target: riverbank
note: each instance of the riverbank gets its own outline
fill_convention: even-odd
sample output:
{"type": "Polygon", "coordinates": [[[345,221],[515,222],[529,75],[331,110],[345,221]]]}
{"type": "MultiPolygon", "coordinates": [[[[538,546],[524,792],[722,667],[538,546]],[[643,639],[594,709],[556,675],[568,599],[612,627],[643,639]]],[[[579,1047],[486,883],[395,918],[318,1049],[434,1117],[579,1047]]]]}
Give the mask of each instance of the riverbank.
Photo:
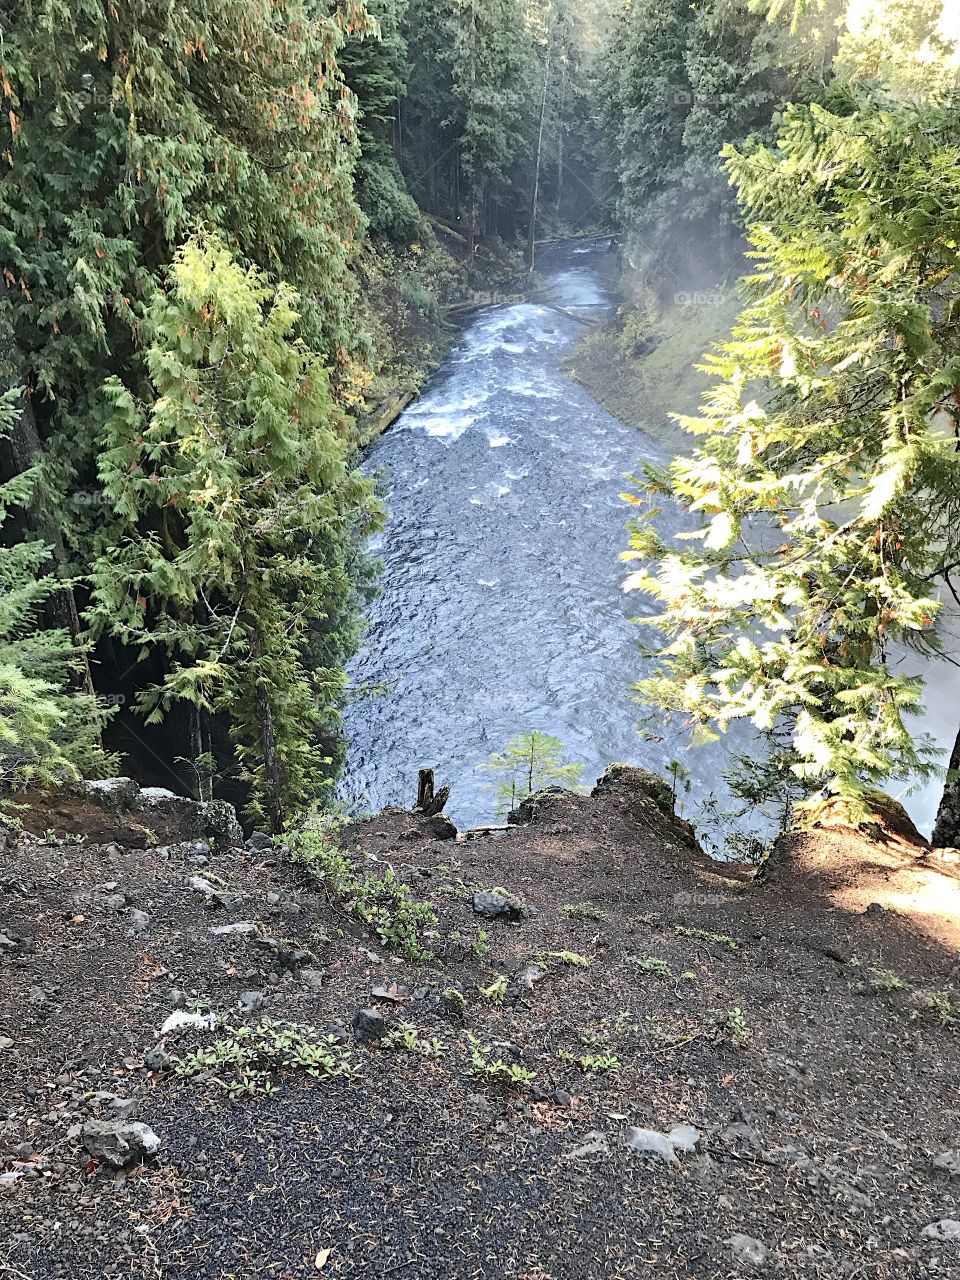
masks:
{"type": "Polygon", "coordinates": [[[581,384],[605,410],[651,436],[670,454],[690,451],[692,438],[677,425],[671,414],[695,415],[710,379],[696,368],[712,343],[726,339],[741,305],[735,289],[714,287],[703,291],[680,291],[662,303],[651,301],[639,308],[625,301],[598,330],[587,332],[563,365],[567,374],[581,384]]]}
{"type": "Polygon", "coordinates": [[[230,1277],[451,1280],[603,1280],[654,1275],[669,1280],[775,1273],[821,1280],[949,1275],[955,1267],[960,1199],[955,1108],[960,1082],[954,963],[960,940],[956,867],[896,832],[828,829],[795,837],[770,880],[755,882],[753,869],[711,862],[672,813],[665,785],[636,770],[612,769],[590,795],[543,792],[502,836],[457,840],[447,825],[395,808],[315,846],[317,872],[346,857],[379,913],[367,916],[268,842],[219,843],[181,825],[157,845],[118,806],[83,830],[7,839],[0,855],[0,1144],[0,1267],[20,1280],[226,1280],[230,1277]],[[403,957],[412,926],[422,951],[403,957]]]}
{"type": "Polygon", "coordinates": [[[406,407],[417,399],[426,380],[441,366],[458,336],[461,326],[451,316],[451,305],[518,289],[523,270],[518,256],[501,247],[479,246],[472,258],[468,258],[464,238],[438,221],[422,217],[420,238],[405,249],[384,243],[369,245],[359,265],[366,329],[371,335],[371,380],[358,393],[358,434],[361,447],[368,445],[393,424],[406,407]]]}

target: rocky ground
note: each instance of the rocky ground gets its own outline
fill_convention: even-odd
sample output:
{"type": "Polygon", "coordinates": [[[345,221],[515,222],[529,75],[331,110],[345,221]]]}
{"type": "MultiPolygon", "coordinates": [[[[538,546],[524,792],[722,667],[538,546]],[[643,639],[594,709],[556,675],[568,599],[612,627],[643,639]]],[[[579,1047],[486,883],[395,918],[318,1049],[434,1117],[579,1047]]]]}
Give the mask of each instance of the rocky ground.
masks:
{"type": "Polygon", "coordinates": [[[456,840],[444,822],[393,810],[341,832],[342,862],[329,842],[313,843],[313,874],[262,837],[241,844],[228,816],[129,788],[37,799],[0,859],[0,1276],[45,1280],[120,1277],[299,1280],[308,1276],[556,1280],[578,1277],[960,1277],[959,870],[952,854],[930,851],[889,827],[857,834],[829,825],[791,839],[766,877],[706,859],[648,774],[615,769],[590,797],[544,792],[505,833],[456,840]]]}

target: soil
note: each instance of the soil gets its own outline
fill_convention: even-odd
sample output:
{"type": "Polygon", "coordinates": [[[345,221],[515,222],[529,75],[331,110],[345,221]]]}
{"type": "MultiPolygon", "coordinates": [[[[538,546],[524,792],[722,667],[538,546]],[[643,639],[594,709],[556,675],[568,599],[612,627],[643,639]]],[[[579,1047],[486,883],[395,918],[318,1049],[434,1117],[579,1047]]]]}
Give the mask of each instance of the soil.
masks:
{"type": "Polygon", "coordinates": [[[0,1276],[45,1280],[107,1276],[179,1280],[303,1280],[307,1277],[558,1280],[586,1277],[960,1277],[960,1242],[941,1221],[960,1219],[960,1180],[933,1160],[960,1145],[959,1025],[960,871],[952,854],[929,850],[907,832],[826,827],[790,838],[758,881],[752,868],[711,862],[641,770],[618,769],[590,797],[550,791],[524,810],[525,824],[473,838],[441,839],[442,824],[396,809],[344,829],[341,845],[374,875],[389,867],[438,914],[429,961],[403,961],[279,847],[212,848],[195,838],[144,847],[123,843],[124,815],[84,823],[96,836],[77,843],[31,815],[32,835],[9,840],[0,870],[0,1276]],[[335,1035],[357,1076],[314,1080],[297,1067],[275,1072],[272,1092],[230,1099],[230,1064],[187,1079],[176,1060],[266,1016],[335,1035]],[[88,1156],[78,1128],[119,1113],[150,1125],[162,1142],[156,1156],[119,1171],[88,1156]],[[412,1024],[431,1054],[362,1041],[350,1030],[357,1009],[412,1024]],[[626,1145],[633,1127],[666,1132],[683,1124],[699,1131],[669,1162],[626,1145]],[[215,1013],[218,1029],[159,1033],[174,1009],[215,1013]],[[485,1058],[534,1073],[527,1084],[473,1071],[470,1033],[485,1058]],[[506,889],[514,919],[477,917],[473,894],[506,889]],[[543,975],[527,990],[516,976],[532,960],[543,975]],[[503,1001],[481,994],[502,974],[503,1001]],[[209,932],[244,921],[249,932],[209,932]]]}

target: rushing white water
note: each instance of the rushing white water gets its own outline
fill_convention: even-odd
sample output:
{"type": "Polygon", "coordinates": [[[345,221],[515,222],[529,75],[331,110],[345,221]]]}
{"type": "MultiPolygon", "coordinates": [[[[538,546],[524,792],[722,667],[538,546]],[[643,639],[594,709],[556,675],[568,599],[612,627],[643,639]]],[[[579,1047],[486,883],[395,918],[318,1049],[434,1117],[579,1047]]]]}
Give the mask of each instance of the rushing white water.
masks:
{"type": "MultiPolygon", "coordinates": [[[[639,629],[629,619],[647,604],[620,591],[628,511],[619,495],[646,461],[663,457],[653,440],[608,414],[558,367],[583,330],[579,322],[545,306],[521,304],[486,313],[469,327],[428,390],[371,449],[366,468],[382,473],[389,527],[372,548],[384,561],[382,590],[372,607],[366,646],[351,667],[352,685],[381,691],[355,700],[349,711],[345,798],[355,809],[413,802],[419,766],[431,766],[454,787],[448,811],[461,826],[490,821],[493,801],[488,779],[477,767],[519,730],[535,729],[558,736],[590,782],[612,761],[638,763],[663,773],[670,760],[683,759],[695,780],[685,808],[692,813],[710,795],[725,796],[721,773],[729,762],[724,745],[690,750],[676,731],[639,735],[640,710],[631,699],[629,685],[643,674],[639,629]]],[[[549,277],[552,298],[569,311],[590,316],[608,301],[588,253],[580,252],[549,277]]],[[[946,746],[955,732],[960,700],[955,689],[949,698],[938,693],[927,729],[946,746]]],[[[937,786],[933,783],[906,804],[928,830],[935,810],[937,786]]],[[[935,687],[952,670],[944,665],[933,672],[935,687]]]]}

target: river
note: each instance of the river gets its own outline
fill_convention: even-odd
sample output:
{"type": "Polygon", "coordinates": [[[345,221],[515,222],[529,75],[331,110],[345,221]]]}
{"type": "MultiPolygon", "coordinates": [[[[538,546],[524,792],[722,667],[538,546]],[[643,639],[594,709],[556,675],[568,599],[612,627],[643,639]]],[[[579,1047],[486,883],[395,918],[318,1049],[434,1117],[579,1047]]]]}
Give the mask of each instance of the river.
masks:
{"type": "MultiPolygon", "coordinates": [[[[664,774],[669,761],[681,759],[691,771],[692,787],[681,803],[692,817],[712,794],[729,810],[721,777],[729,761],[723,745],[687,750],[684,736],[656,731],[639,734],[640,710],[630,697],[630,684],[644,673],[633,616],[649,603],[620,591],[628,510],[619,495],[644,462],[664,457],[655,441],[606,412],[559,367],[584,330],[574,315],[595,316],[612,302],[603,284],[602,245],[565,251],[545,275],[550,298],[574,316],[537,304],[510,305],[484,313],[469,326],[423,395],[370,450],[365,469],[380,474],[389,514],[388,529],[370,547],[384,562],[381,591],[371,608],[367,643],[350,668],[351,684],[369,692],[355,699],[347,712],[348,753],[343,798],[355,812],[414,802],[419,767],[430,766],[453,787],[447,811],[460,827],[491,822],[494,798],[481,764],[519,731],[534,729],[557,736],[590,784],[613,760],[640,764],[664,774]]],[[[935,783],[905,802],[928,831],[937,801],[935,783]]],[[[929,727],[944,745],[957,722],[940,707],[941,721],[929,727]]]]}

